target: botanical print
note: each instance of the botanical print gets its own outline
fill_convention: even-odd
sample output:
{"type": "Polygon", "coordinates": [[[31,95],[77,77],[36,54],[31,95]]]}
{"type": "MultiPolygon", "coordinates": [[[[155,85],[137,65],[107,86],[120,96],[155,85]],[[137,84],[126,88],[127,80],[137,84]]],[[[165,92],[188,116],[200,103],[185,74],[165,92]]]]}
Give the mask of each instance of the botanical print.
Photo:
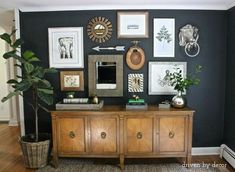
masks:
{"type": "Polygon", "coordinates": [[[173,88],[171,85],[170,76],[169,74],[175,71],[175,68],[178,68],[182,70],[182,73],[185,78],[186,76],[186,62],[149,62],[149,94],[152,95],[169,95],[177,93],[173,88]]]}
{"type": "Polygon", "coordinates": [[[80,85],[80,80],[79,75],[64,75],[64,87],[79,87],[80,85]]]}
{"type": "Polygon", "coordinates": [[[174,57],[174,53],[175,47],[174,49],[175,43],[175,20],[173,19],[154,19],[154,37],[153,35],[154,43],[154,48],[153,46],[154,52],[154,57],[174,57]]]}
{"type": "Polygon", "coordinates": [[[143,74],[128,74],[128,92],[143,92],[143,86],[144,88],[143,84],[144,80],[143,82],[144,79],[143,74]]]}
{"type": "Polygon", "coordinates": [[[159,41],[163,43],[163,47],[165,44],[166,43],[170,43],[172,40],[172,34],[169,33],[169,29],[168,31],[167,28],[165,26],[164,24],[160,30],[160,32],[158,32],[156,37],[158,40],[159,41]]]}

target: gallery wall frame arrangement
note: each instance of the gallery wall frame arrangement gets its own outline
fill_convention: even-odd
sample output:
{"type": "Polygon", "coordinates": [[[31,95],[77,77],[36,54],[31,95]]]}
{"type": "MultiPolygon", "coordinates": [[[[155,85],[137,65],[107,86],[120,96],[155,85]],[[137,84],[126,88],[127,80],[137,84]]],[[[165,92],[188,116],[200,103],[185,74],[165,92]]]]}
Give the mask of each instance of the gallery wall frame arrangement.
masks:
{"type": "Polygon", "coordinates": [[[154,57],[175,57],[175,19],[173,18],[154,18],[153,21],[153,53],[154,57]]]}
{"type": "Polygon", "coordinates": [[[84,91],[84,75],[83,71],[62,71],[61,70],[60,75],[61,91],[84,91]]]}
{"type": "Polygon", "coordinates": [[[56,28],[48,28],[48,32],[49,52],[49,63],[50,67],[61,68],[83,68],[84,66],[84,62],[83,31],[83,27],[60,27],[56,28]]]}
{"type": "Polygon", "coordinates": [[[117,12],[117,37],[120,38],[148,38],[149,36],[149,13],[145,11],[128,12],[126,11],[121,11],[117,12]]]}
{"type": "Polygon", "coordinates": [[[109,20],[108,18],[99,16],[100,17],[95,17],[91,19],[88,23],[87,28],[87,33],[89,38],[93,41],[97,43],[103,43],[110,39],[112,35],[112,24],[109,20]]]}
{"type": "Polygon", "coordinates": [[[149,95],[173,95],[177,93],[177,92],[171,85],[171,83],[169,77],[169,73],[173,73],[174,72],[176,68],[178,68],[182,70],[182,75],[185,79],[187,72],[187,62],[149,62],[149,71],[148,73],[149,77],[148,82],[149,80],[148,86],[149,84],[148,92],[149,90],[149,95]]]}
{"type": "Polygon", "coordinates": [[[128,74],[128,92],[143,92],[144,90],[144,75],[142,74],[128,74]]]}

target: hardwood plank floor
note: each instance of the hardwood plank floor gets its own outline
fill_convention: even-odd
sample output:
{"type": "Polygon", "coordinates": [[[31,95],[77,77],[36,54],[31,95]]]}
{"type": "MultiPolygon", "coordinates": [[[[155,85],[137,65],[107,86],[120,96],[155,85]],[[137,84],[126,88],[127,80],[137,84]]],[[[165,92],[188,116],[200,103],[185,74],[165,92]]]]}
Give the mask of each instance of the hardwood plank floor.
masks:
{"type": "MultiPolygon", "coordinates": [[[[4,124],[0,123],[0,172],[34,172],[35,170],[25,168],[24,165],[21,151],[20,146],[18,143],[18,137],[20,132],[19,127],[9,127],[8,124],[4,124]]],[[[230,172],[235,172],[235,170],[222,159],[219,158],[219,156],[193,156],[192,161],[194,163],[202,163],[202,162],[210,164],[216,163],[217,164],[227,164],[227,168],[228,168],[230,172]]],[[[177,160],[175,159],[159,159],[159,161],[166,162],[174,161],[177,162],[177,160]]]]}

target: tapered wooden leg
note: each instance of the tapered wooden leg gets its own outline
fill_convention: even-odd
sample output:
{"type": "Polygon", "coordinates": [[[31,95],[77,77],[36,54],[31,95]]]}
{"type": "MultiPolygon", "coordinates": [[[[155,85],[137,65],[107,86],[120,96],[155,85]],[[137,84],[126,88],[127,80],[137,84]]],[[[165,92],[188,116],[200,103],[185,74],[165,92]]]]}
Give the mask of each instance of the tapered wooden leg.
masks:
{"type": "Polygon", "coordinates": [[[124,170],[124,155],[120,155],[120,162],[119,167],[120,165],[121,170],[124,170]]]}
{"type": "Polygon", "coordinates": [[[187,155],[186,160],[186,164],[188,164],[187,168],[188,166],[189,168],[191,163],[192,157],[191,155],[187,155]]]}
{"type": "Polygon", "coordinates": [[[58,156],[54,155],[53,156],[52,164],[54,168],[58,168],[58,156]]]}

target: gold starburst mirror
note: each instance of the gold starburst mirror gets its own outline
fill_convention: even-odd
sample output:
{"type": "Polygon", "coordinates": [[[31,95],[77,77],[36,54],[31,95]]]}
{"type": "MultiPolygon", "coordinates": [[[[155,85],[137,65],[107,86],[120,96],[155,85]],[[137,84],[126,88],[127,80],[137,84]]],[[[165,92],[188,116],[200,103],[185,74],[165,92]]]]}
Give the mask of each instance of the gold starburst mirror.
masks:
{"type": "Polygon", "coordinates": [[[112,34],[112,24],[107,18],[103,17],[93,17],[89,22],[87,26],[87,33],[90,39],[95,42],[102,43],[110,39],[112,34]]]}

